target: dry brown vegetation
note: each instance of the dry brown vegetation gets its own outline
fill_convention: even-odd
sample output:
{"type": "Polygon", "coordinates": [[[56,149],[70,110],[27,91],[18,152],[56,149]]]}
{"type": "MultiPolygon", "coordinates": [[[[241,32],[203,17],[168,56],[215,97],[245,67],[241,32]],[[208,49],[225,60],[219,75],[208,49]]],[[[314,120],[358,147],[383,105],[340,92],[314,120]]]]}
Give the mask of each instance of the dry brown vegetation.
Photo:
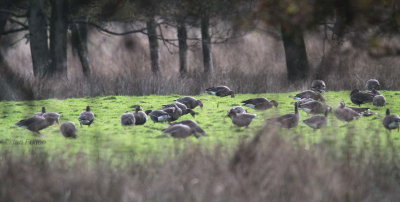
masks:
{"type": "MultiPolygon", "coordinates": [[[[313,78],[318,78],[326,80],[329,90],[337,90],[357,88],[363,88],[364,83],[367,79],[374,78],[380,80],[385,89],[398,89],[399,84],[397,67],[400,62],[395,56],[382,58],[372,57],[366,51],[355,48],[348,42],[338,46],[331,46],[329,40],[324,41],[323,37],[315,32],[308,32],[306,42],[309,61],[312,68],[312,73],[307,80],[290,85],[286,78],[286,72],[285,57],[282,44],[278,37],[274,37],[261,30],[252,32],[242,37],[232,39],[220,44],[214,44],[213,51],[215,71],[212,75],[207,77],[203,75],[200,43],[193,41],[188,56],[189,66],[189,73],[183,78],[179,77],[177,48],[167,44],[160,44],[161,60],[161,76],[153,76],[149,66],[150,62],[146,35],[110,36],[92,29],[89,39],[89,58],[93,71],[93,77],[84,80],[78,58],[69,49],[68,72],[68,80],[62,81],[45,81],[33,78],[32,73],[29,45],[21,42],[14,44],[18,37],[3,37],[2,44],[5,62],[0,64],[4,68],[18,74],[12,78],[1,78],[1,85],[5,86],[2,99],[23,99],[56,97],[60,98],[118,94],[127,95],[170,94],[199,94],[207,87],[213,85],[227,85],[232,87],[237,93],[282,92],[305,89],[313,78]],[[26,94],[26,90],[18,91],[10,81],[20,84],[24,83],[31,92],[26,94]]],[[[175,38],[175,33],[171,28],[163,31],[166,38],[175,38]]],[[[198,37],[198,31],[194,29],[190,32],[190,37],[198,37]]]]}
{"type": "Polygon", "coordinates": [[[400,177],[398,149],[392,146],[394,142],[389,135],[384,144],[375,136],[356,149],[353,139],[355,134],[350,128],[343,145],[339,146],[332,142],[325,141],[306,150],[297,142],[284,140],[277,130],[267,126],[250,141],[241,143],[234,153],[219,145],[212,150],[206,150],[197,146],[187,147],[176,157],[161,161],[156,158],[151,158],[145,163],[133,163],[127,166],[119,167],[102,160],[91,163],[83,156],[76,156],[75,160],[56,159],[50,160],[45,153],[36,150],[25,156],[17,157],[6,152],[1,153],[0,172],[0,201],[171,201],[398,201],[400,197],[399,188],[400,177]]]}

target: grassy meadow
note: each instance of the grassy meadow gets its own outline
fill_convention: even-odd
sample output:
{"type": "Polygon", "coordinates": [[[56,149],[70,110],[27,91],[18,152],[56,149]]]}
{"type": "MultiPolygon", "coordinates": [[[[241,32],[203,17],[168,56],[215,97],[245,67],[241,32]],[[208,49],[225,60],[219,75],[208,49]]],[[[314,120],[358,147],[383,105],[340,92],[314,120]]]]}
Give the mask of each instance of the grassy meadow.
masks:
{"type": "MultiPolygon", "coordinates": [[[[23,154],[33,149],[46,150],[52,156],[62,156],[67,158],[79,154],[86,155],[95,159],[107,159],[115,161],[122,160],[137,160],[144,159],[155,154],[159,159],[179,153],[183,148],[193,146],[193,144],[208,148],[213,148],[217,145],[221,145],[226,148],[236,148],[239,141],[250,137],[263,126],[266,119],[271,117],[293,112],[293,104],[295,100],[291,98],[296,92],[291,93],[267,94],[239,94],[234,98],[227,97],[221,98],[204,94],[196,97],[204,102],[204,109],[196,108],[198,115],[194,118],[189,115],[185,115],[178,120],[193,119],[208,133],[208,137],[180,139],[175,139],[163,136],[161,130],[168,127],[168,123],[154,123],[150,120],[143,126],[123,127],[120,123],[120,115],[131,110],[131,106],[138,104],[142,105],[143,109],[160,109],[162,105],[174,102],[181,95],[157,96],[114,96],[87,98],[77,98],[61,100],[53,99],[24,102],[6,101],[0,103],[1,114],[0,125],[0,150],[9,150],[16,154],[23,154]],[[46,106],[47,111],[58,112],[62,114],[60,123],[67,121],[71,121],[75,123],[78,129],[78,139],[66,139],[60,134],[58,126],[52,126],[42,131],[42,137],[35,136],[29,131],[14,125],[17,121],[30,116],[34,113],[40,111],[41,106],[46,106]],[[277,100],[279,104],[278,108],[274,108],[266,111],[256,111],[248,108],[248,113],[255,113],[259,117],[247,128],[239,128],[234,126],[226,115],[226,112],[230,107],[240,105],[240,101],[256,97],[264,97],[277,100]],[[80,127],[77,118],[80,112],[84,110],[86,105],[90,105],[96,116],[94,124],[90,127],[85,126],[80,127]]],[[[282,128],[281,133],[295,144],[299,144],[306,149],[313,145],[324,141],[332,144],[332,150],[336,146],[341,146],[342,141],[348,132],[356,132],[355,145],[361,144],[365,146],[365,140],[372,138],[379,138],[385,141],[387,132],[380,123],[386,108],[391,108],[392,113],[400,113],[400,109],[396,102],[396,98],[399,93],[392,91],[381,91],[388,101],[387,107],[374,107],[370,104],[362,105],[379,114],[363,118],[348,124],[337,120],[332,113],[329,117],[328,128],[318,131],[314,131],[301,122],[297,128],[289,130],[282,128]]],[[[349,91],[327,92],[324,96],[331,107],[336,108],[342,99],[350,106],[355,106],[349,101],[349,91]]],[[[396,130],[390,134],[395,140],[400,137],[396,130]]],[[[300,110],[302,120],[311,116],[300,110]]]]}

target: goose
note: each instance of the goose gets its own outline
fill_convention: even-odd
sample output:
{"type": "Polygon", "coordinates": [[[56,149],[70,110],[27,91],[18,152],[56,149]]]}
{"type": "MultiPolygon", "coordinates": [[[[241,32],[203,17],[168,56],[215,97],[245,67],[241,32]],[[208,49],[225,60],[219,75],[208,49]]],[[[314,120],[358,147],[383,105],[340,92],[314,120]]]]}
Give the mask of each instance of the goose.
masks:
{"type": "Polygon", "coordinates": [[[60,129],[62,135],[66,138],[75,138],[77,137],[76,132],[77,130],[74,123],[72,122],[63,122],[65,123],[61,124],[60,129]]]}
{"type": "Polygon", "coordinates": [[[136,121],[135,117],[133,113],[124,113],[121,117],[121,125],[125,126],[134,125],[135,125],[136,121]]]}
{"type": "Polygon", "coordinates": [[[335,116],[340,120],[348,122],[355,120],[357,120],[360,116],[360,114],[353,110],[345,106],[345,105],[344,101],[341,101],[339,106],[333,111],[335,116]]]}
{"type": "Polygon", "coordinates": [[[191,136],[192,134],[196,137],[198,138],[199,137],[194,131],[192,128],[186,125],[182,124],[174,124],[176,125],[172,125],[162,131],[168,136],[176,138],[185,138],[191,136]]]}
{"type": "Polygon", "coordinates": [[[35,115],[42,116],[45,112],[46,114],[46,108],[44,106],[41,108],[41,112],[38,112],[33,115],[35,115]]]}
{"type": "Polygon", "coordinates": [[[232,98],[236,96],[235,95],[233,91],[229,88],[226,86],[218,86],[216,87],[211,87],[206,89],[206,92],[211,95],[219,96],[220,97],[224,97],[230,95],[232,98]]]}
{"type": "Polygon", "coordinates": [[[375,95],[371,93],[367,92],[362,92],[357,89],[353,90],[352,90],[350,94],[350,98],[352,102],[353,103],[360,106],[362,104],[369,103],[367,102],[372,102],[375,95]]]}
{"type": "Polygon", "coordinates": [[[147,114],[142,111],[142,107],[139,105],[134,105],[136,106],[132,106],[135,108],[135,112],[133,113],[135,120],[135,125],[144,125],[146,123],[147,119],[147,114]]]}
{"type": "Polygon", "coordinates": [[[295,104],[294,102],[295,110],[294,114],[287,114],[279,117],[273,118],[268,119],[269,122],[275,123],[279,125],[283,128],[289,128],[287,129],[293,128],[297,126],[300,119],[300,115],[298,111],[298,103],[296,102],[295,104]]]}
{"type": "Polygon", "coordinates": [[[236,107],[232,107],[230,110],[229,109],[227,113],[229,116],[229,113],[233,111],[234,112],[238,114],[243,113],[247,113],[247,110],[240,106],[234,106],[236,107]]]}
{"type": "Polygon", "coordinates": [[[234,111],[230,111],[228,115],[231,119],[233,124],[239,127],[248,127],[250,124],[257,116],[256,114],[241,113],[237,113],[234,111]]]}
{"type": "Polygon", "coordinates": [[[326,127],[327,123],[327,120],[328,110],[325,110],[324,115],[316,115],[303,121],[306,125],[314,129],[314,130],[324,128],[322,127],[326,127]]]}
{"type": "Polygon", "coordinates": [[[79,117],[78,118],[78,119],[80,123],[81,128],[82,126],[83,125],[88,125],[90,128],[90,126],[93,122],[95,120],[95,116],[93,112],[91,110],[90,106],[87,106],[85,111],[81,113],[79,117]]]}
{"type": "Polygon", "coordinates": [[[196,98],[192,97],[183,97],[178,99],[175,101],[186,105],[188,107],[186,108],[192,109],[196,108],[198,105],[201,109],[203,108],[203,104],[201,100],[197,100],[196,98]]]}
{"type": "Polygon", "coordinates": [[[322,80],[313,80],[311,84],[311,90],[321,93],[325,92],[326,88],[326,85],[324,81],[322,80]]]}
{"type": "Polygon", "coordinates": [[[373,101],[373,105],[376,106],[385,106],[386,102],[386,100],[384,96],[382,95],[376,95],[375,97],[374,95],[373,101]]]}
{"type": "Polygon", "coordinates": [[[168,107],[163,109],[163,111],[167,112],[170,116],[169,120],[167,121],[174,121],[178,119],[179,119],[180,116],[182,116],[182,110],[175,104],[173,104],[172,107],[168,107]]]}
{"type": "Polygon", "coordinates": [[[376,79],[369,79],[366,83],[365,88],[370,91],[375,90],[379,90],[380,88],[380,84],[378,80],[376,79]]]}
{"type": "Polygon", "coordinates": [[[39,116],[35,115],[31,117],[20,121],[15,124],[15,125],[29,130],[32,131],[32,132],[41,135],[40,130],[44,129],[54,124],[55,123],[55,119],[52,119],[54,118],[48,116],[44,117],[45,116],[39,116]]]}
{"type": "MultiPolygon", "coordinates": [[[[165,122],[170,120],[170,114],[163,110],[146,110],[146,112],[145,112],[150,118],[153,122],[165,122]]],[[[166,108],[168,109],[175,110],[174,108],[166,108]]]]}
{"type": "Polygon", "coordinates": [[[278,105],[278,103],[274,100],[272,100],[270,101],[265,98],[255,98],[253,99],[245,100],[240,103],[245,103],[242,105],[258,110],[264,110],[269,109],[273,107],[277,107],[278,105]]]}
{"type": "Polygon", "coordinates": [[[328,106],[323,103],[313,100],[315,101],[310,101],[305,103],[299,104],[298,103],[299,108],[300,108],[304,111],[309,114],[322,114],[326,111],[331,111],[331,107],[328,106]]]}
{"type": "Polygon", "coordinates": [[[387,109],[386,111],[386,115],[383,120],[382,123],[386,129],[390,131],[397,128],[399,131],[400,121],[400,117],[397,115],[391,115],[390,113],[390,109],[387,109]]]}
{"type": "Polygon", "coordinates": [[[196,113],[191,109],[190,109],[184,104],[179,102],[175,102],[175,103],[167,105],[163,105],[164,108],[173,107],[177,106],[178,107],[181,109],[182,113],[182,115],[190,114],[193,117],[195,117],[196,113]]]}
{"type": "Polygon", "coordinates": [[[317,100],[324,102],[325,100],[321,94],[317,92],[310,90],[306,90],[302,92],[296,95],[295,95],[294,99],[299,100],[307,98],[309,98],[319,101],[317,100]]]}
{"type": "Polygon", "coordinates": [[[199,133],[203,136],[208,136],[208,134],[200,127],[196,121],[190,120],[183,120],[183,121],[172,123],[169,125],[174,125],[181,124],[186,125],[192,128],[196,133],[196,134],[199,133]]]}
{"type": "Polygon", "coordinates": [[[53,123],[58,125],[59,124],[59,120],[61,116],[59,113],[53,112],[47,112],[42,115],[42,116],[47,119],[52,121],[53,123]]]}

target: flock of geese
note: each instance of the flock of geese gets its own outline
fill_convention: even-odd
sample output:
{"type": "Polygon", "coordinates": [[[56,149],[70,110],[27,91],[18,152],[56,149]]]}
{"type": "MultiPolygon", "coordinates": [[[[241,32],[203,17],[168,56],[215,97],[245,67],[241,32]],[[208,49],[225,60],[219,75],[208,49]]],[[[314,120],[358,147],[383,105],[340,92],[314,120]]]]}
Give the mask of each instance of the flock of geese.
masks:
{"type": "MultiPolygon", "coordinates": [[[[332,112],[338,120],[349,122],[355,120],[362,116],[369,116],[374,115],[369,109],[360,107],[363,104],[372,102],[374,106],[385,106],[386,100],[384,96],[379,93],[380,85],[379,80],[371,79],[366,82],[366,91],[355,90],[351,91],[350,96],[351,101],[359,107],[346,107],[344,101],[340,102],[339,106],[335,109],[325,104],[325,100],[323,94],[326,90],[326,85],[324,81],[320,80],[314,80],[311,84],[310,89],[297,94],[293,98],[297,100],[294,104],[294,112],[277,117],[269,118],[267,122],[283,128],[293,128],[297,126],[300,120],[299,108],[313,116],[302,121],[308,126],[316,130],[327,126],[327,115],[332,112]]],[[[121,125],[125,126],[134,125],[144,125],[149,118],[154,122],[169,122],[170,126],[162,131],[168,136],[179,138],[184,138],[193,135],[196,137],[209,136],[199,125],[198,123],[192,120],[186,120],[178,122],[174,122],[184,115],[189,114],[194,117],[198,114],[193,110],[197,107],[203,108],[203,102],[193,97],[181,97],[171,104],[163,105],[163,109],[155,110],[146,110],[145,113],[140,105],[133,106],[134,112],[130,113],[126,113],[121,116],[121,125]]],[[[55,112],[46,112],[46,108],[42,106],[42,111],[33,115],[32,117],[22,120],[16,123],[17,126],[28,129],[34,133],[40,135],[40,130],[44,129],[55,124],[59,124],[60,114],[55,112]]],[[[239,127],[248,127],[253,120],[256,119],[257,115],[248,113],[244,107],[240,106],[236,106],[228,110],[227,116],[231,118],[233,124],[239,127]]],[[[278,107],[278,102],[274,100],[269,100],[265,98],[256,98],[242,101],[243,106],[258,110],[267,110],[274,107],[278,107]]],[[[388,130],[399,129],[400,125],[400,116],[390,114],[390,110],[386,109],[386,115],[382,122],[384,127],[388,130]]],[[[205,89],[207,94],[222,97],[230,96],[235,98],[235,93],[228,86],[218,86],[205,89]]],[[[74,123],[69,121],[61,124],[60,129],[62,135],[67,138],[76,138],[77,129],[74,123]]],[[[81,126],[84,125],[90,126],[95,120],[95,115],[91,110],[90,106],[87,106],[85,111],[78,116],[78,120],[81,126]]]]}

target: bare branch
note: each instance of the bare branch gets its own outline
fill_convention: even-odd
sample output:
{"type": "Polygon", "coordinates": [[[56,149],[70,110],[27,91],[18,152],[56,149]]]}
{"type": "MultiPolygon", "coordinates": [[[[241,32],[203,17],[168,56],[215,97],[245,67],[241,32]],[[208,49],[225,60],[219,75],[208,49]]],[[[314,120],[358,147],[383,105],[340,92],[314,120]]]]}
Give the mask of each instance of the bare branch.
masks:
{"type": "Polygon", "coordinates": [[[25,28],[29,28],[27,27],[29,26],[19,21],[12,18],[7,19],[12,23],[18,24],[19,25],[25,28]]]}
{"type": "Polygon", "coordinates": [[[96,28],[101,31],[109,34],[114,35],[120,36],[127,35],[135,33],[140,33],[146,30],[146,28],[137,29],[135,30],[131,30],[123,32],[117,32],[109,30],[105,28],[100,25],[93,22],[83,21],[73,21],[73,23],[84,24],[90,25],[96,28]]]}
{"type": "Polygon", "coordinates": [[[4,9],[0,9],[0,13],[4,13],[12,16],[18,18],[23,18],[27,17],[27,14],[26,13],[21,15],[22,14],[17,14],[9,10],[4,9]]]}
{"type": "Polygon", "coordinates": [[[0,35],[5,35],[14,33],[27,30],[29,28],[20,28],[18,29],[8,30],[0,33],[0,35]]]}

